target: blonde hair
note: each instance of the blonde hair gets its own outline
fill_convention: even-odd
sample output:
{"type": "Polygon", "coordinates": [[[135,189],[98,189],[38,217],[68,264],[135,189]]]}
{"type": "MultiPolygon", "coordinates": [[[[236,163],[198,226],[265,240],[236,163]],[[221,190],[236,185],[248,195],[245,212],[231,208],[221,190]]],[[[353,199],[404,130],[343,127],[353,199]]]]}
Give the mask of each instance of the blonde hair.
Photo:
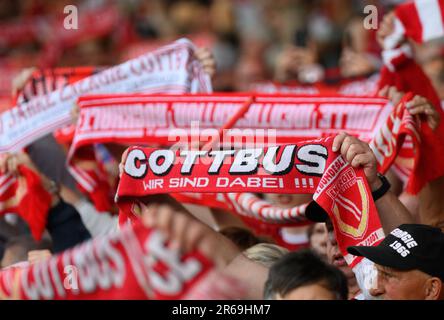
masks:
{"type": "Polygon", "coordinates": [[[243,252],[246,257],[251,260],[259,263],[268,268],[269,268],[278,260],[284,255],[290,251],[283,247],[274,244],[264,243],[259,243],[247,249],[243,252]]]}

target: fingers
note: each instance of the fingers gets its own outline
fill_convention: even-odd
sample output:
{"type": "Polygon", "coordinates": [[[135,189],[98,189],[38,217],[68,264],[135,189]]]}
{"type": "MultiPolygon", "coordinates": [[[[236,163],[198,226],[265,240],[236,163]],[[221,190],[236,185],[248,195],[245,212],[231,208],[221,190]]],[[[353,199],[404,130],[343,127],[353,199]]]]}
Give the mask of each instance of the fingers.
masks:
{"type": "Polygon", "coordinates": [[[385,15],[381,23],[379,30],[379,31],[383,37],[387,36],[393,32],[394,26],[394,15],[390,13],[390,14],[385,15]]]}
{"type": "Polygon", "coordinates": [[[7,162],[7,171],[14,174],[17,174],[18,166],[18,164],[17,157],[14,155],[10,157],[9,158],[7,162]]]}
{"type": "Polygon", "coordinates": [[[9,155],[10,154],[0,154],[0,173],[2,174],[6,174],[7,172],[7,162],[9,155]]]}
{"type": "Polygon", "coordinates": [[[173,224],[172,226],[174,212],[170,208],[169,206],[162,205],[157,208],[153,208],[153,215],[154,221],[156,221],[155,227],[162,231],[169,237],[171,237],[171,233],[173,229],[173,224]]]}
{"type": "Polygon", "coordinates": [[[387,97],[388,95],[389,86],[387,85],[385,85],[380,91],[379,89],[378,96],[383,97],[387,97]]]}
{"type": "Polygon", "coordinates": [[[11,174],[18,175],[18,167],[20,163],[18,158],[16,154],[13,154],[8,153],[4,154],[0,154],[0,172],[1,174],[5,174],[9,173],[11,174]]]}
{"type": "Polygon", "coordinates": [[[396,87],[394,86],[390,86],[388,90],[388,98],[392,103],[394,105],[398,105],[404,94],[404,92],[398,91],[396,87]]]}
{"type": "Polygon", "coordinates": [[[392,33],[394,29],[394,19],[395,17],[393,12],[390,13],[385,15],[380,24],[376,35],[377,36],[377,40],[381,47],[384,47],[384,39],[392,33]]]}
{"type": "MultiPolygon", "coordinates": [[[[145,226],[159,230],[168,238],[170,249],[178,250],[183,253],[189,252],[194,250],[198,250],[207,256],[217,260],[220,253],[215,249],[218,244],[218,234],[200,222],[167,205],[161,205],[159,206],[152,204],[147,205],[141,204],[142,210],[142,221],[145,226]]],[[[221,257],[222,261],[227,258],[221,257]]],[[[222,245],[221,241],[218,245],[222,245]]]]}
{"type": "Polygon", "coordinates": [[[202,60],[207,59],[212,57],[211,51],[207,48],[205,47],[201,47],[203,48],[198,48],[196,51],[196,55],[199,60],[202,60]]]}
{"type": "Polygon", "coordinates": [[[78,119],[80,113],[80,109],[77,103],[75,103],[70,112],[71,118],[73,123],[76,123],[78,119]]]}
{"type": "Polygon", "coordinates": [[[20,74],[15,77],[12,81],[12,92],[13,96],[17,95],[18,92],[22,90],[28,81],[31,77],[34,71],[37,70],[35,67],[31,67],[33,68],[29,68],[22,70],[20,74]]]}
{"type": "Polygon", "coordinates": [[[364,154],[368,150],[360,143],[359,143],[352,141],[350,144],[346,153],[345,156],[346,161],[353,165],[353,162],[358,155],[364,154]]]}
{"type": "Polygon", "coordinates": [[[355,137],[349,135],[345,133],[340,133],[335,139],[333,145],[339,150],[341,154],[347,161],[351,163],[354,158],[359,154],[367,153],[371,153],[371,150],[367,143],[364,142],[355,137]]]}
{"type": "Polygon", "coordinates": [[[433,114],[433,108],[430,108],[426,103],[425,105],[421,105],[414,107],[410,109],[408,109],[408,111],[411,115],[424,114],[433,114]]]}
{"type": "Polygon", "coordinates": [[[404,94],[404,92],[400,91],[394,86],[390,86],[386,85],[378,92],[378,96],[383,97],[385,97],[391,101],[393,105],[397,105],[403,96],[404,94]]]}
{"type": "Polygon", "coordinates": [[[32,264],[49,259],[52,255],[50,251],[48,250],[33,250],[28,252],[28,261],[31,265],[32,264]]]}
{"type": "Polygon", "coordinates": [[[192,247],[188,242],[187,234],[189,229],[188,226],[195,220],[167,205],[159,205],[155,203],[152,203],[147,205],[141,204],[142,210],[142,221],[145,226],[159,230],[165,234],[170,240],[174,247],[180,248],[182,250],[188,249],[192,247]]]}
{"type": "Polygon", "coordinates": [[[167,210],[176,215],[171,217],[171,241],[172,247],[179,249],[183,252],[187,252],[193,249],[194,245],[188,242],[189,239],[187,239],[188,235],[188,227],[192,220],[188,217],[184,215],[179,213],[175,213],[170,208],[167,210]]]}
{"type": "Polygon", "coordinates": [[[339,151],[344,159],[354,168],[363,167],[364,169],[364,173],[367,179],[368,183],[372,186],[377,180],[377,165],[376,158],[368,144],[362,141],[355,137],[349,135],[345,133],[341,133],[335,137],[332,148],[334,152],[339,151]]]}
{"type": "Polygon", "coordinates": [[[361,153],[354,156],[351,161],[349,161],[352,167],[356,168],[360,166],[365,166],[371,162],[373,157],[371,153],[361,153]]]}
{"type": "Polygon", "coordinates": [[[348,135],[344,132],[339,133],[334,139],[332,147],[333,152],[335,152],[339,151],[344,140],[348,135]]]}
{"type": "Polygon", "coordinates": [[[421,96],[417,95],[415,95],[411,100],[406,103],[407,110],[408,109],[409,109],[424,105],[429,103],[427,99],[421,96]]]}
{"type": "Polygon", "coordinates": [[[341,155],[346,159],[350,159],[351,160],[346,160],[350,162],[354,156],[355,155],[359,152],[363,152],[364,148],[364,147],[359,145],[364,143],[362,142],[356,138],[351,136],[344,132],[343,132],[339,134],[334,138],[332,149],[334,153],[335,152],[340,151],[341,155]],[[355,146],[350,150],[348,149],[354,144],[358,144],[355,146]]]}
{"type": "Polygon", "coordinates": [[[430,102],[425,98],[421,96],[416,95],[414,98],[406,103],[406,106],[409,113],[414,116],[424,115],[427,119],[427,123],[432,130],[435,130],[438,126],[440,122],[440,114],[430,102]]]}
{"type": "Polygon", "coordinates": [[[129,150],[129,148],[127,148],[123,153],[121,158],[121,162],[119,164],[119,178],[121,178],[123,173],[124,173],[124,169],[125,165],[129,150]]]}
{"type": "Polygon", "coordinates": [[[196,50],[196,56],[199,61],[200,61],[203,67],[204,71],[210,75],[210,77],[213,77],[216,71],[216,62],[214,57],[211,51],[207,48],[200,48],[196,50]]]}
{"type": "Polygon", "coordinates": [[[208,229],[200,223],[196,221],[192,221],[188,225],[186,231],[185,252],[189,252],[195,248],[200,248],[198,249],[207,256],[211,256],[215,253],[211,251],[212,245],[211,246],[212,241],[208,235],[208,229]]]}
{"type": "Polygon", "coordinates": [[[365,154],[366,153],[371,152],[367,144],[361,141],[355,137],[347,135],[344,139],[341,146],[340,151],[341,149],[341,154],[345,160],[351,164],[356,156],[361,154],[365,154]]]}

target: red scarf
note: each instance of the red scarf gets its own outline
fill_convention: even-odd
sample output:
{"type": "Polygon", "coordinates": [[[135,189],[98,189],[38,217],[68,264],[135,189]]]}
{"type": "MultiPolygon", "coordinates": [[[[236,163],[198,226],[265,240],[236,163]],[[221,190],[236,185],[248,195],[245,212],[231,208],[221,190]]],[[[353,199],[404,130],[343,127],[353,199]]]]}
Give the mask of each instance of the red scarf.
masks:
{"type": "MultiPolygon", "coordinates": [[[[95,74],[95,70],[88,67],[71,70],[69,68],[39,71],[35,73],[20,95],[17,106],[1,114],[0,121],[0,152],[16,150],[59,128],[66,129],[66,124],[70,122],[70,110],[78,96],[90,92],[108,92],[117,90],[126,91],[139,91],[155,93],[160,92],[191,92],[200,91],[207,92],[211,91],[211,84],[208,77],[204,72],[199,62],[194,55],[194,45],[185,39],[181,39],[169,45],[130,61],[95,74]]],[[[88,188],[87,184],[80,184],[80,189],[91,194],[92,199],[100,211],[109,211],[110,205],[111,185],[102,177],[106,174],[97,163],[93,150],[91,149],[78,154],[77,164],[72,163],[70,169],[79,182],[84,170],[82,165],[91,165],[95,168],[88,176],[84,175],[84,180],[89,180],[95,188],[88,188]]],[[[64,141],[69,141],[68,130],[59,133],[58,137],[64,141]]]]}
{"type": "MultiPolygon", "coordinates": [[[[408,129],[414,134],[410,134],[411,140],[406,140],[406,142],[414,146],[413,150],[404,149],[400,154],[403,158],[408,158],[415,157],[415,164],[411,163],[409,168],[402,166],[396,168],[402,172],[407,169],[413,170],[407,185],[407,191],[414,194],[418,193],[426,183],[444,175],[444,167],[442,164],[444,157],[444,121],[441,120],[437,128],[433,132],[426,121],[419,121],[419,117],[409,119],[411,128],[414,122],[416,129],[408,129]],[[412,182],[416,179],[416,183],[412,182]]],[[[444,114],[439,97],[432,85],[430,80],[425,74],[421,68],[411,57],[409,46],[407,44],[399,48],[384,51],[385,59],[385,65],[381,71],[381,77],[378,86],[380,88],[387,86],[394,86],[400,91],[412,93],[409,97],[416,95],[423,96],[429,100],[443,119],[444,114]]],[[[392,135],[386,130],[385,134],[388,138],[392,135]]],[[[410,161],[410,160],[403,159],[403,163],[410,161]]],[[[397,117],[403,117],[401,112],[397,117]]]]}
{"type": "MultiPolygon", "coordinates": [[[[329,102],[334,99],[318,98],[291,97],[296,101],[300,98],[304,103],[297,104],[288,102],[288,108],[283,108],[282,101],[288,101],[289,97],[282,97],[273,104],[266,105],[263,101],[270,101],[267,96],[255,97],[256,101],[250,108],[254,110],[246,111],[245,116],[237,125],[244,125],[248,127],[252,122],[259,126],[269,126],[273,119],[292,119],[292,111],[297,115],[302,113],[296,110],[305,108],[307,102],[317,103],[314,114],[308,115],[317,121],[310,122],[316,124],[311,130],[313,137],[336,131],[321,128],[327,118],[332,126],[337,123],[338,115],[346,113],[350,118],[345,119],[337,130],[343,130],[347,125],[353,128],[353,123],[359,119],[362,115],[366,115],[367,119],[373,118],[372,126],[361,132],[360,137],[376,136],[371,144],[378,157],[380,171],[384,172],[389,168],[399,151],[403,140],[407,136],[413,138],[410,150],[414,149],[420,151],[411,155],[412,169],[420,174],[410,175],[409,190],[419,190],[423,184],[433,177],[428,171],[418,166],[420,159],[425,156],[430,158],[429,163],[440,170],[443,158],[433,157],[434,153],[422,147],[424,139],[418,136],[416,125],[406,111],[403,104],[398,105],[387,118],[385,125],[382,116],[387,112],[384,99],[376,99],[348,98],[343,101],[336,99],[337,107],[330,109],[322,106],[323,99],[329,102]],[[267,108],[267,112],[270,116],[264,119],[264,123],[256,121],[258,116],[254,112],[263,112],[263,108],[267,108]],[[340,108],[354,108],[358,113],[346,112],[340,108]],[[378,126],[384,127],[382,131],[376,134],[378,126]],[[332,115],[325,112],[329,110],[337,110],[332,115]],[[272,109],[276,107],[276,114],[272,109]]],[[[207,194],[202,196],[197,195],[200,199],[192,198],[181,195],[183,201],[198,203],[204,205],[227,209],[240,215],[244,221],[261,233],[270,232],[270,226],[264,225],[262,221],[280,226],[306,223],[303,216],[305,206],[284,210],[263,201],[252,195],[227,195],[220,197],[216,195],[207,194]]],[[[93,125],[95,112],[105,112],[113,109],[106,97],[103,101],[97,97],[99,109],[92,105],[82,105],[77,137],[70,153],[91,150],[79,147],[91,145],[95,143],[113,141],[121,143],[152,143],[156,141],[161,141],[162,136],[155,131],[143,131],[147,134],[134,138],[126,134],[123,138],[118,136],[122,131],[115,129],[104,132],[112,135],[109,140],[89,134],[85,129],[95,128],[95,132],[100,133],[103,127],[93,125]],[[102,107],[104,103],[109,107],[102,107]]],[[[95,192],[91,192],[91,197],[99,208],[107,209],[110,204],[108,198],[112,189],[105,178],[96,177],[89,172],[85,180],[93,185],[97,186],[95,192]]],[[[194,99],[201,96],[182,96],[183,101],[179,108],[173,108],[173,100],[168,105],[164,107],[176,125],[183,124],[185,129],[189,129],[190,119],[182,120],[179,116],[186,116],[181,110],[193,111],[191,107],[194,99]],[[186,99],[190,99],[187,105],[186,99]]],[[[305,127],[299,131],[293,127],[291,132],[286,131],[286,122],[281,121],[282,129],[277,128],[277,144],[300,141],[307,132],[305,127]]],[[[213,121],[218,125],[230,122],[234,113],[230,117],[223,110],[223,104],[219,102],[219,110],[214,110],[214,116],[213,121]]],[[[129,105],[125,111],[123,120],[130,121],[128,117],[140,101],[144,101],[148,96],[131,96],[136,98],[133,105],[129,105]]],[[[200,113],[190,113],[196,115],[196,120],[202,120],[201,116],[208,115],[207,108],[211,107],[210,102],[200,105],[200,113]]],[[[236,99],[238,104],[234,105],[229,99],[226,106],[242,108],[241,98],[245,100],[245,96],[235,95],[222,97],[236,99]]],[[[160,109],[156,109],[157,118],[147,118],[162,123],[160,109]]],[[[163,96],[152,96],[154,102],[162,97],[168,99],[177,99],[177,97],[163,96]]],[[[89,98],[83,98],[80,103],[93,101],[89,98]]],[[[113,120],[118,118],[119,113],[113,111],[113,120]]],[[[211,101],[215,101],[214,96],[206,96],[211,101]]],[[[145,126],[157,127],[155,122],[145,126]]],[[[168,131],[164,131],[164,136],[166,141],[168,131]]],[[[143,109],[137,109],[136,115],[143,109]]],[[[93,165],[96,158],[92,157],[93,165]]],[[[114,122],[122,124],[126,122],[114,122]]],[[[120,217],[124,221],[126,217],[120,217]]]]}
{"type": "MultiPolygon", "coordinates": [[[[244,103],[251,96],[239,94],[215,95],[183,95],[179,96],[161,95],[122,95],[84,96],[79,101],[81,110],[74,141],[68,157],[68,164],[72,162],[85,147],[98,143],[113,142],[123,144],[171,145],[180,140],[186,143],[202,144],[200,137],[206,134],[205,130],[216,128],[227,128],[224,137],[230,136],[236,138],[236,132],[227,129],[259,129],[264,131],[263,137],[255,136],[255,144],[275,144],[290,143],[344,131],[354,134],[368,142],[374,137],[373,149],[379,156],[380,171],[386,171],[395,158],[388,159],[386,152],[388,142],[390,149],[397,149],[391,156],[396,156],[400,150],[405,135],[417,136],[413,127],[405,127],[411,119],[404,112],[404,107],[398,107],[395,112],[385,99],[352,97],[314,97],[263,95],[254,96],[254,103],[245,107],[244,103]],[[275,128],[276,140],[267,141],[265,128],[275,128]],[[398,131],[394,139],[379,139],[392,131],[394,125],[398,131]],[[192,137],[176,136],[174,129],[192,137]],[[199,121],[199,129],[191,127],[193,121],[199,121]],[[384,127],[384,135],[378,132],[379,127],[384,127]]],[[[85,190],[100,193],[100,181],[94,182],[94,172],[74,172],[74,175],[85,190]]],[[[413,176],[409,190],[419,190],[425,182],[413,176]]],[[[419,152],[415,155],[411,152],[413,143],[405,147],[410,154],[412,164],[414,156],[419,157],[419,152]]],[[[219,131],[210,131],[219,136],[219,131]]],[[[209,201],[214,204],[218,201],[208,200],[205,204],[209,201]]]]}
{"type": "Polygon", "coordinates": [[[28,267],[14,267],[0,271],[0,298],[33,300],[86,299],[180,299],[196,293],[193,289],[213,268],[213,263],[206,257],[197,251],[190,252],[183,255],[169,248],[163,234],[152,229],[148,229],[139,224],[133,227],[129,226],[123,229],[118,233],[94,239],[42,262],[37,263],[28,267]]]}
{"type": "MultiPolygon", "coordinates": [[[[331,152],[332,136],[323,139],[301,142],[296,145],[283,145],[278,149],[272,148],[241,149],[237,151],[225,150],[226,154],[214,150],[210,159],[204,154],[200,159],[192,153],[181,156],[178,151],[134,147],[130,148],[125,165],[125,171],[121,178],[117,193],[118,203],[124,215],[131,216],[132,203],[131,199],[151,194],[188,192],[213,192],[228,193],[237,192],[274,193],[314,193],[314,198],[328,213],[333,220],[341,248],[344,255],[348,246],[362,244],[372,245],[382,239],[383,233],[372,197],[362,169],[354,170],[339,154],[331,152]]],[[[353,257],[347,262],[353,266],[360,261],[353,257]]]]}
{"type": "Polygon", "coordinates": [[[28,102],[2,113],[0,117],[0,152],[15,151],[29,144],[43,136],[70,123],[71,119],[70,111],[79,96],[92,93],[129,92],[143,92],[147,90],[151,93],[166,92],[196,92],[198,88],[204,88],[204,92],[211,92],[211,86],[208,76],[204,73],[201,65],[194,55],[194,45],[186,39],[181,39],[169,45],[148,53],[140,57],[110,68],[42,96],[35,97],[28,102]]]}
{"type": "MultiPolygon", "coordinates": [[[[406,188],[413,193],[418,192],[427,182],[436,178],[436,172],[442,172],[444,157],[435,155],[440,153],[431,152],[423,147],[423,143],[429,144],[436,138],[428,136],[423,137],[418,130],[418,124],[406,110],[405,103],[411,98],[412,94],[407,94],[391,113],[369,144],[378,159],[378,172],[385,173],[393,165],[399,153],[404,153],[403,161],[408,160],[409,165],[406,169],[411,171],[406,188]],[[427,167],[422,166],[424,156],[430,161],[428,163],[437,170],[427,170],[427,167]],[[409,137],[409,145],[404,144],[409,137]],[[424,139],[431,139],[426,143],[424,139]]],[[[196,196],[191,197],[187,194],[180,195],[179,200],[185,202],[202,204],[219,208],[228,208],[242,217],[251,218],[246,220],[247,224],[252,225],[251,221],[258,220],[263,221],[269,224],[276,224],[286,226],[304,223],[304,215],[306,204],[289,209],[283,209],[275,206],[259,198],[255,194],[241,193],[231,193],[223,196],[217,195],[206,195],[196,201],[196,196]]],[[[440,145],[435,145],[435,151],[440,150],[440,145]]],[[[305,184],[310,183],[306,180],[305,184]]]]}
{"type": "MultiPolygon", "coordinates": [[[[23,87],[13,99],[15,105],[19,105],[26,103],[32,99],[37,97],[41,97],[47,94],[61,89],[67,86],[90,76],[104,70],[104,67],[98,67],[85,66],[81,67],[65,67],[49,69],[35,70],[23,87]]],[[[54,135],[57,141],[61,144],[69,147],[73,138],[75,129],[75,125],[69,124],[54,131],[54,135]]]]}
{"type": "Polygon", "coordinates": [[[394,49],[404,37],[408,37],[419,43],[426,42],[444,36],[444,0],[415,0],[396,6],[395,13],[394,32],[384,40],[385,49],[394,49]]]}
{"type": "Polygon", "coordinates": [[[32,170],[22,165],[18,169],[20,175],[16,177],[10,174],[0,176],[0,215],[8,213],[17,213],[29,226],[32,234],[36,240],[40,240],[43,233],[46,227],[47,215],[51,205],[51,196],[42,186],[40,177],[32,170]]]}
{"type": "MultiPolygon", "coordinates": [[[[90,164],[95,158],[94,151],[90,146],[100,143],[172,145],[176,140],[168,141],[176,129],[191,135],[193,140],[185,139],[187,143],[205,144],[198,139],[206,133],[192,129],[193,121],[199,121],[201,131],[210,129],[218,138],[222,133],[222,129],[259,129],[264,132],[262,143],[276,144],[289,143],[309,138],[314,138],[345,130],[358,135],[362,139],[369,141],[389,113],[391,108],[384,99],[374,98],[314,97],[262,95],[254,96],[254,104],[247,103],[252,96],[243,94],[205,95],[131,95],[116,95],[84,96],[79,99],[80,113],[73,143],[68,156],[68,165],[80,188],[90,196],[98,210],[107,211],[111,206],[109,194],[111,188],[99,167],[88,165],[90,169],[84,169],[81,164],[74,165],[79,158],[88,160],[90,164]],[[276,128],[277,141],[266,141],[267,135],[266,128],[276,128]],[[363,121],[372,118],[371,122],[363,121]]],[[[208,149],[212,141],[206,141],[208,149]]],[[[260,143],[256,135],[256,143],[260,143]]]]}

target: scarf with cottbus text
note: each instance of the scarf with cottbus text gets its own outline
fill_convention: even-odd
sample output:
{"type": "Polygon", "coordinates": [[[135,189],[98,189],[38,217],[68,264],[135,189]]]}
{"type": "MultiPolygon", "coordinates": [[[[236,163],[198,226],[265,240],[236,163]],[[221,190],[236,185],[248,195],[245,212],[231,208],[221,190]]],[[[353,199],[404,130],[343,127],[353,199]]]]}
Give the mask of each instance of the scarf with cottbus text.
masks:
{"type": "MultiPolygon", "coordinates": [[[[79,100],[80,116],[74,141],[68,157],[68,163],[86,146],[96,143],[109,143],[149,145],[172,145],[182,142],[183,145],[200,143],[203,136],[218,137],[219,132],[215,128],[226,127],[221,144],[239,147],[250,144],[255,146],[294,143],[302,140],[325,136],[345,131],[369,142],[377,157],[380,172],[386,172],[397,159],[397,155],[402,154],[402,163],[418,174],[410,175],[407,189],[413,192],[418,192],[426,182],[435,178],[426,167],[419,167],[417,163],[421,157],[425,157],[438,170],[433,173],[440,175],[444,170],[441,161],[444,157],[433,157],[443,153],[439,144],[435,142],[435,149],[433,153],[421,146],[433,143],[435,137],[431,136],[422,137],[415,119],[410,116],[405,107],[405,101],[410,99],[412,95],[407,95],[394,109],[385,99],[377,98],[347,97],[316,97],[269,95],[254,95],[254,101],[245,109],[245,103],[251,96],[241,94],[233,95],[212,95],[173,96],[167,95],[152,96],[136,95],[114,95],[83,97],[79,100]],[[242,129],[255,130],[255,135],[243,136],[242,129]],[[275,128],[271,135],[265,128],[275,128]],[[194,121],[200,127],[192,127],[194,121]],[[225,126],[231,121],[232,127],[225,126]]],[[[211,206],[226,208],[226,203],[246,203],[237,196],[228,199],[217,198],[203,195],[191,197],[184,195],[177,195],[184,201],[211,206]]],[[[274,219],[258,214],[269,223],[275,220],[284,223],[283,214],[274,215],[274,219]]],[[[304,205],[298,209],[294,208],[290,216],[303,218],[304,205]]],[[[263,201],[254,205],[255,209],[267,203],[263,201]]],[[[251,203],[253,197],[249,196],[247,202],[251,203]]],[[[231,209],[240,209],[235,204],[231,209]]],[[[239,213],[243,210],[234,210],[239,213]]]]}
{"type": "Polygon", "coordinates": [[[329,215],[334,225],[340,249],[353,268],[361,259],[347,255],[346,248],[352,245],[372,245],[380,241],[384,236],[372,197],[362,169],[353,169],[339,154],[331,152],[332,136],[321,139],[308,141],[276,147],[229,150],[202,151],[198,150],[178,150],[130,147],[124,166],[124,172],[120,180],[116,197],[121,211],[131,211],[135,206],[134,201],[143,196],[162,193],[199,192],[225,193],[240,192],[267,193],[309,193],[314,194],[313,198],[329,215]]]}
{"type": "MultiPolygon", "coordinates": [[[[168,246],[168,239],[159,231],[138,225],[124,227],[120,232],[96,238],[44,261],[28,266],[14,266],[0,270],[0,299],[44,300],[119,299],[180,299],[197,297],[207,285],[203,283],[214,268],[213,262],[200,252],[196,250],[183,254],[168,246]]],[[[220,289],[218,295],[212,294],[216,298],[227,297],[227,289],[220,289]]],[[[227,286],[236,287],[227,279],[223,279],[227,286]]]]}

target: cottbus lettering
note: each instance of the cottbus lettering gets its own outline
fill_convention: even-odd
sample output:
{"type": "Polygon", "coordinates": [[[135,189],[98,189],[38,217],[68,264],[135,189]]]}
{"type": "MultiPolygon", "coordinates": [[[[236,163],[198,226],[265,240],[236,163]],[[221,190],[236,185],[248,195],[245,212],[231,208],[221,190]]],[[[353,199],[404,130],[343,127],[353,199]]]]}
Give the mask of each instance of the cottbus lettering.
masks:
{"type": "Polygon", "coordinates": [[[146,163],[145,165],[146,160],[146,156],[144,152],[142,150],[138,149],[134,149],[128,153],[128,156],[125,163],[125,172],[129,175],[134,178],[143,178],[146,174],[148,169],[146,163]],[[139,166],[136,165],[137,162],[139,162],[139,166]]]}
{"type": "Polygon", "coordinates": [[[194,166],[201,157],[211,157],[211,163],[207,170],[207,174],[212,175],[218,175],[223,165],[228,165],[225,161],[227,157],[234,157],[228,170],[229,174],[234,175],[256,174],[261,165],[265,172],[274,175],[281,175],[287,173],[294,168],[304,174],[314,176],[322,176],[326,166],[326,160],[328,157],[328,151],[326,147],[316,144],[308,144],[299,148],[295,145],[289,145],[285,146],[278,162],[276,159],[280,147],[270,147],[264,152],[264,148],[233,150],[191,151],[181,151],[178,156],[184,159],[176,163],[176,154],[173,150],[163,149],[154,150],[148,155],[141,149],[136,148],[129,151],[124,167],[125,173],[134,178],[140,179],[146,176],[149,167],[155,176],[163,176],[168,174],[175,164],[180,165],[180,172],[185,175],[191,175],[193,171],[194,166]],[[296,156],[300,163],[294,164],[296,156]]]}
{"type": "Polygon", "coordinates": [[[213,175],[218,174],[219,172],[223,162],[226,156],[233,156],[235,152],[234,150],[223,150],[219,151],[212,151],[208,154],[213,157],[214,157],[214,159],[208,171],[208,174],[213,175]]]}
{"type": "Polygon", "coordinates": [[[193,150],[184,150],[183,152],[182,150],[180,154],[183,158],[185,155],[185,159],[183,164],[181,168],[181,174],[186,175],[190,175],[197,158],[200,156],[204,156],[206,153],[205,151],[193,150]]]}
{"type": "Polygon", "coordinates": [[[299,164],[295,167],[301,172],[309,175],[322,176],[326,165],[326,161],[328,157],[328,153],[327,148],[321,145],[305,145],[300,148],[297,153],[297,158],[305,164],[299,164]]]}
{"type": "Polygon", "coordinates": [[[239,151],[234,159],[233,163],[230,168],[229,171],[230,174],[253,174],[257,172],[259,162],[258,158],[262,155],[264,149],[259,148],[255,149],[244,149],[239,151]]]}
{"type": "Polygon", "coordinates": [[[194,278],[201,270],[201,265],[196,259],[189,259],[185,261],[180,261],[180,257],[177,250],[175,251],[166,247],[165,238],[160,232],[153,232],[145,245],[146,251],[152,254],[146,259],[148,267],[150,271],[148,274],[153,286],[159,293],[171,295],[175,295],[179,293],[186,282],[194,278]],[[161,262],[169,268],[160,275],[155,267],[158,262],[161,262]]]}
{"type": "Polygon", "coordinates": [[[151,169],[155,175],[160,176],[166,175],[172,168],[173,165],[175,161],[175,155],[173,151],[171,150],[155,150],[150,156],[148,162],[151,169]],[[163,159],[163,163],[159,164],[159,159],[163,159]]]}
{"type": "Polygon", "coordinates": [[[276,162],[277,155],[281,147],[280,146],[270,147],[263,160],[263,166],[266,172],[270,173],[274,175],[283,175],[289,172],[293,166],[296,149],[296,145],[289,145],[284,147],[279,163],[276,162]]]}

